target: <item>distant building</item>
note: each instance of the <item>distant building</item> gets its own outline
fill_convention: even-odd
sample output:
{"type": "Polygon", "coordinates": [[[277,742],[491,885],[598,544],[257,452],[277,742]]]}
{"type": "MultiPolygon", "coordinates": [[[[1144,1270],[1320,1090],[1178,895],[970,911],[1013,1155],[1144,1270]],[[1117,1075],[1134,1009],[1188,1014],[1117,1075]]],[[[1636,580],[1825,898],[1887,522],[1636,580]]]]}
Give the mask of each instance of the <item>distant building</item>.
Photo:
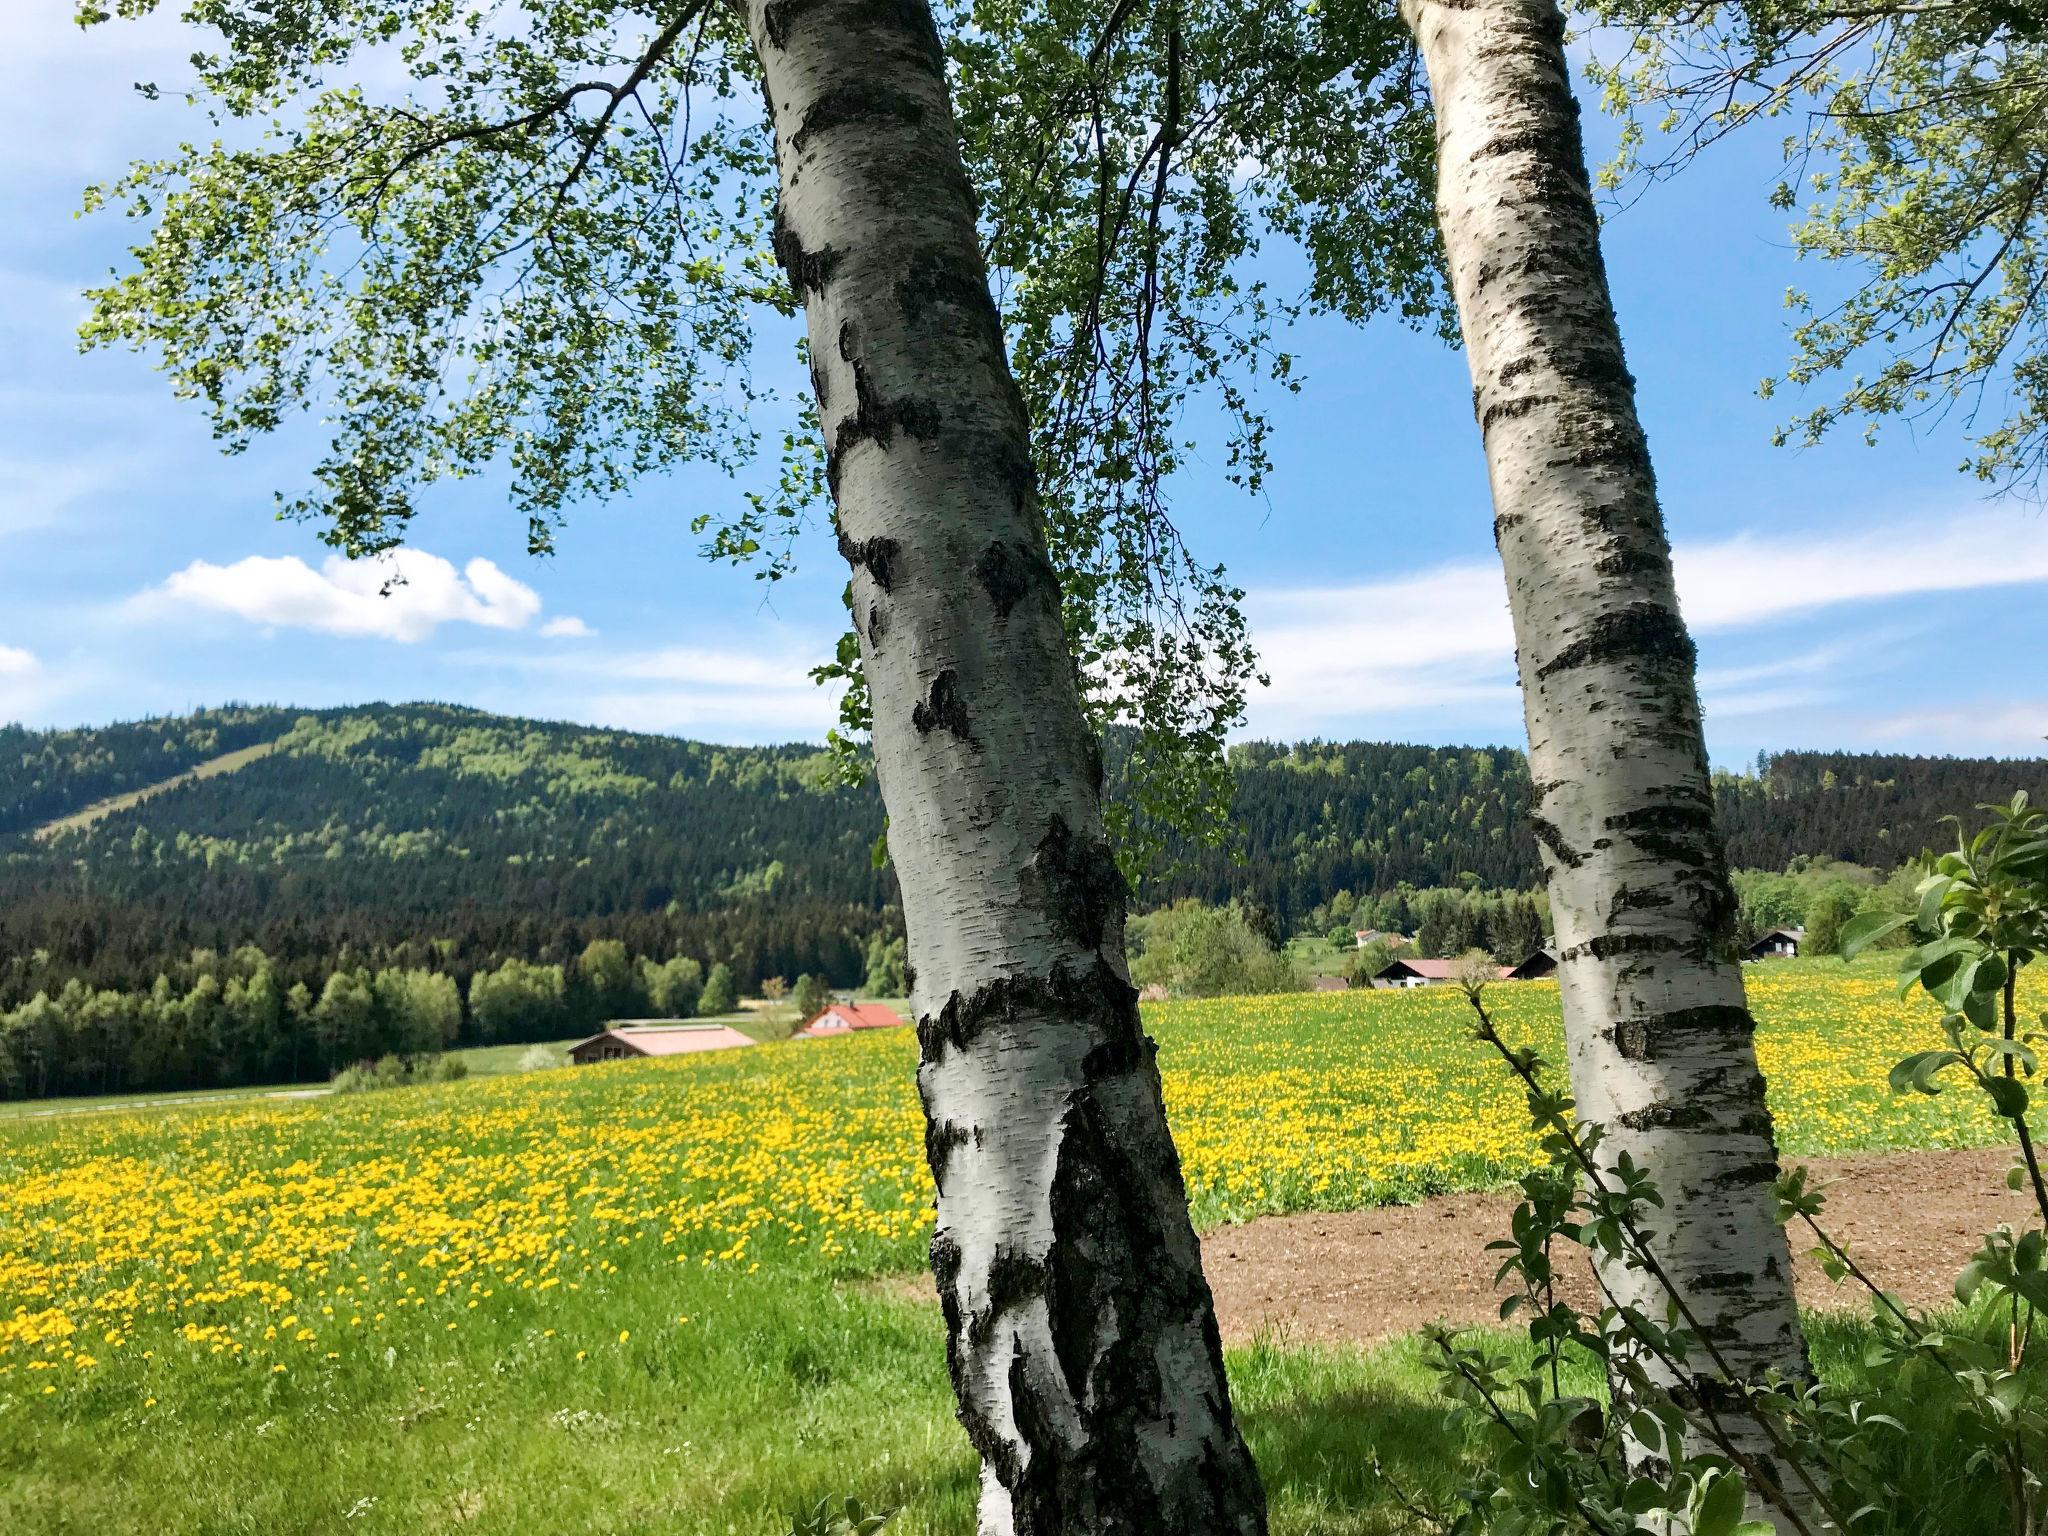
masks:
{"type": "Polygon", "coordinates": [[[1804,929],[1780,926],[1772,929],[1762,935],[1748,948],[1747,955],[1750,960],[1798,956],[1804,937],[1804,929]]]}
{"type": "Polygon", "coordinates": [[[1397,948],[1410,942],[1408,938],[1396,932],[1381,930],[1374,928],[1364,928],[1353,931],[1357,948],[1362,950],[1377,942],[1382,942],[1397,948]]]}
{"type": "Polygon", "coordinates": [[[1554,951],[1546,947],[1537,949],[1516,965],[1506,970],[1502,979],[1515,980],[1543,979],[1554,975],[1559,965],[1554,951]]]}
{"type": "Polygon", "coordinates": [[[617,1021],[598,1033],[569,1047],[568,1055],[577,1066],[607,1061],[669,1056],[754,1046],[754,1039],[727,1025],[674,1020],[617,1021]]]}
{"type": "Polygon", "coordinates": [[[1335,992],[1349,990],[1350,984],[1346,977],[1339,976],[1320,975],[1309,978],[1308,989],[1314,992],[1335,992]]]}
{"type": "MultiPolygon", "coordinates": [[[[1406,958],[1393,960],[1373,977],[1373,987],[1378,988],[1403,988],[1442,984],[1452,980],[1457,962],[1451,959],[1406,958]]],[[[1495,966],[1496,979],[1509,979],[1514,967],[1495,966]]]]}
{"type": "Polygon", "coordinates": [[[1444,983],[1450,980],[1453,962],[1448,959],[1407,958],[1394,960],[1374,975],[1372,984],[1377,988],[1404,988],[1444,983]]]}
{"type": "Polygon", "coordinates": [[[842,1003],[833,1003],[795,1033],[795,1038],[827,1038],[864,1030],[903,1027],[906,1021],[891,1009],[879,1004],[842,1003]]]}

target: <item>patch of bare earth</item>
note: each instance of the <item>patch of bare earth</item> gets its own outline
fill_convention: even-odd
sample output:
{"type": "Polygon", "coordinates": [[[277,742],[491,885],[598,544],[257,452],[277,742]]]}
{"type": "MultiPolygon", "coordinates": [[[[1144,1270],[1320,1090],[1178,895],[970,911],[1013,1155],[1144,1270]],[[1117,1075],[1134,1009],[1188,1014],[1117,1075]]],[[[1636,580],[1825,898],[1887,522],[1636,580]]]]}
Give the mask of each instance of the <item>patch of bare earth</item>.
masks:
{"type": "MultiPolygon", "coordinates": [[[[1501,1298],[1492,1278],[1501,1256],[1485,1245],[1508,1234],[1515,1198],[1508,1193],[1437,1196],[1413,1205],[1261,1218],[1212,1231],[1203,1238],[1203,1259],[1226,1343],[1245,1344],[1264,1328],[1281,1329],[1290,1342],[1372,1343],[1440,1322],[1461,1326],[1498,1322],[1501,1298]]],[[[2023,1227],[2034,1213],[2030,1196],[2005,1189],[2009,1149],[1918,1151],[1803,1160],[1828,1197],[1824,1226],[1879,1283],[1915,1305],[1933,1307],[1952,1301],[1953,1278],[1990,1228],[2004,1221],[2023,1227]]],[[[1803,1226],[1792,1229],[1798,1293],[1805,1307],[1865,1309],[1866,1297],[1859,1287],[1834,1285],[1807,1254],[1814,1245],[1803,1226]]],[[[1560,1256],[1560,1295],[1586,1309],[1597,1299],[1582,1250],[1560,1256]]],[[[889,1276],[875,1283],[885,1294],[929,1304],[935,1300],[929,1274],[889,1276]]]]}
{"type": "MultiPolygon", "coordinates": [[[[1504,1194],[1436,1196],[1415,1205],[1263,1218],[1210,1232],[1203,1240],[1204,1261],[1225,1342],[1244,1343],[1263,1328],[1281,1328],[1292,1342],[1373,1342],[1440,1321],[1456,1325],[1497,1323],[1501,1297],[1492,1280],[1502,1254],[1485,1252],[1485,1244],[1507,1235],[1514,1197],[1504,1194]]],[[[1817,1183],[1829,1186],[1824,1226],[1880,1284],[1918,1305],[1935,1307],[1951,1300],[1953,1279],[1988,1229],[2003,1221],[2022,1226],[2033,1212],[2031,1198],[2004,1188],[2011,1152],[1992,1150],[1924,1151],[1804,1160],[1817,1183]]],[[[1865,1292],[1832,1284],[1805,1252],[1814,1246],[1803,1226],[1792,1233],[1799,1297],[1807,1307],[1865,1307],[1865,1292]]],[[[1583,1252],[1575,1250],[1560,1263],[1561,1292],[1578,1306],[1591,1306],[1596,1296],[1583,1252]]]]}

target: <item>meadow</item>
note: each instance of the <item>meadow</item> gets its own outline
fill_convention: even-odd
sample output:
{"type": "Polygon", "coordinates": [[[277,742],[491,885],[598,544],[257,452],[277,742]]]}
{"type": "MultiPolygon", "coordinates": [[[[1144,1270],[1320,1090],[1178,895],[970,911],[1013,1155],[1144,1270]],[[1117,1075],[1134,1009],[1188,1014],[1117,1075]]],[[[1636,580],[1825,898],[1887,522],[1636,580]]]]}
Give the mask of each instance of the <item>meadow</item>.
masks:
{"type": "MultiPolygon", "coordinates": [[[[921,1266],[930,1210],[909,1031],[709,1056],[495,1077],[344,1099],[228,1102],[0,1125],[0,1514],[12,1531],[768,1531],[794,1506],[831,1494],[904,1507],[904,1531],[970,1530],[973,1471],[946,1392],[937,1312],[873,1278],[921,1266]]],[[[1187,1002],[1148,1007],[1199,1226],[1282,1211],[1341,1208],[1504,1182],[1530,1157],[1518,1094],[1467,1033],[1462,1000],[1439,989],[1187,1002]]],[[[1749,973],[1783,1146],[1790,1156],[1994,1139],[1968,1097],[1897,1098],[1884,1087],[1887,1066],[1933,1032],[1931,1004],[1899,1001],[1884,970],[1817,961],[1774,964],[1749,973]]],[[[1371,1352],[1301,1349],[1270,1337],[1230,1361],[1250,1435],[1273,1488],[1276,1529],[1394,1530],[1355,1446],[1425,1446],[1440,1418],[1409,1343],[1371,1352]]],[[[1494,989],[1503,1030],[1556,1049],[1557,990],[1530,982],[1494,989]]],[[[1416,1451],[1413,1478],[1441,1479],[1443,1458],[1416,1451]]]]}

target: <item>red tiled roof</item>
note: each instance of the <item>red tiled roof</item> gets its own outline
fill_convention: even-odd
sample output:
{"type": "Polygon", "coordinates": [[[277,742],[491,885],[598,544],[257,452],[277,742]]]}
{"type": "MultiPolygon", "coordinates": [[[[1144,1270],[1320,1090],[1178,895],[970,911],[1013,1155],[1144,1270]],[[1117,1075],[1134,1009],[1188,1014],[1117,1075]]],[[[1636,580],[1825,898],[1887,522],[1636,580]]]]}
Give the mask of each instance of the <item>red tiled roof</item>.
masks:
{"type": "Polygon", "coordinates": [[[809,1036],[840,1033],[856,1030],[902,1027],[906,1021],[891,1009],[879,1004],[831,1004],[798,1033],[809,1036]]]}

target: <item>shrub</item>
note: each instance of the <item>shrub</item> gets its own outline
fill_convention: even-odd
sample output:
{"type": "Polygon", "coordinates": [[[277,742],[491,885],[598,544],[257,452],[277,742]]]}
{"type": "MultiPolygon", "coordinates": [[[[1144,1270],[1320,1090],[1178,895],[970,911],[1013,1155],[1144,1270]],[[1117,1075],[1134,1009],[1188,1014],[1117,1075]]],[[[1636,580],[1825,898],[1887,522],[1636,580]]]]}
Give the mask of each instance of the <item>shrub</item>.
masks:
{"type": "Polygon", "coordinates": [[[534,1044],[522,1053],[517,1062],[517,1069],[522,1072],[531,1072],[551,1069],[563,1065],[564,1060],[560,1053],[546,1045],[534,1044]]]}

